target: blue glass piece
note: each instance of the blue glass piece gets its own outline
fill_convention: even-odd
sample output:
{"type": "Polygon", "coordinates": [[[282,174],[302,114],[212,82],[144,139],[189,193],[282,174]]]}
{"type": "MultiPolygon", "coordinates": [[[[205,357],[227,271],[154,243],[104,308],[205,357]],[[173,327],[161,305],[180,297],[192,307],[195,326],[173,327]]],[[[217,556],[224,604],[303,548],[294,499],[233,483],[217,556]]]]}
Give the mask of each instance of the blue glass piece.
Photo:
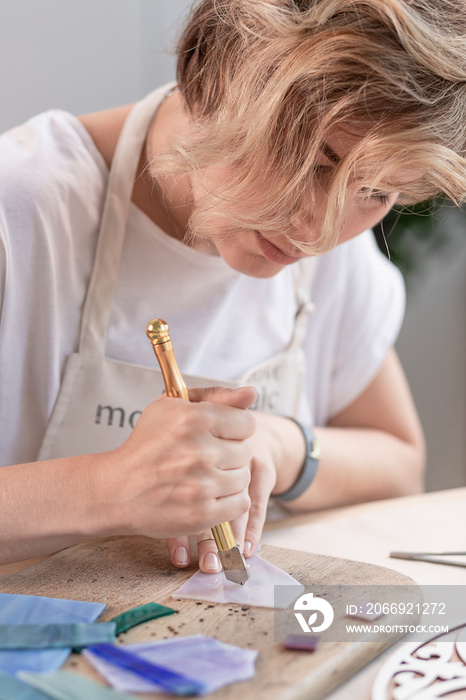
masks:
{"type": "MultiPolygon", "coordinates": [[[[0,624],[27,624],[93,622],[98,618],[105,608],[105,604],[28,595],[0,593],[0,624]]],[[[54,671],[61,667],[71,652],[71,647],[62,649],[24,650],[6,650],[0,651],[0,670],[14,675],[21,670],[40,672],[54,671]]]]}
{"type": "Polygon", "coordinates": [[[89,651],[119,667],[129,670],[142,677],[150,680],[158,685],[164,690],[180,696],[202,694],[205,690],[204,684],[186,677],[178,673],[171,671],[164,667],[145,660],[134,654],[114,645],[106,644],[89,647],[89,651]]]}

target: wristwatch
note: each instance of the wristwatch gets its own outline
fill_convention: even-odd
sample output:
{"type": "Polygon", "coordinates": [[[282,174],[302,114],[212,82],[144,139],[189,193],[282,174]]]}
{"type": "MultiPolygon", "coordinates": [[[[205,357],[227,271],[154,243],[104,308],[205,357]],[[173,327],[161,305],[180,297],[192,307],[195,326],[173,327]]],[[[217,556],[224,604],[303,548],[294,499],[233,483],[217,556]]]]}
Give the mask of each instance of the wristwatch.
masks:
{"type": "Polygon", "coordinates": [[[304,462],[300,472],[295,482],[289,489],[282,493],[272,497],[279,501],[290,501],[296,499],[305,492],[312,482],[316,475],[321,455],[321,451],[320,444],[312,429],[304,425],[295,419],[288,416],[287,417],[299,426],[304,436],[306,445],[306,454],[304,462]]]}

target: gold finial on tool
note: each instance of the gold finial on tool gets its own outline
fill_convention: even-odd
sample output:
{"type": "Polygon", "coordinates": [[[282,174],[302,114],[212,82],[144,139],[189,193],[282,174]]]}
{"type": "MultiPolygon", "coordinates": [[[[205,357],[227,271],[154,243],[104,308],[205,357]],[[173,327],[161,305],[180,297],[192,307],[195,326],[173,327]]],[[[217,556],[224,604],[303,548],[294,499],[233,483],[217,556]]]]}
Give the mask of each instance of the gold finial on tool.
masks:
{"type": "Polygon", "coordinates": [[[169,328],[168,324],[161,319],[153,319],[147,324],[146,329],[146,333],[150,340],[153,345],[160,344],[165,342],[170,341],[169,328]]]}
{"type": "MultiPolygon", "coordinates": [[[[146,333],[152,344],[153,349],[159,363],[163,375],[167,396],[179,398],[189,401],[189,393],[181,374],[176,361],[170,337],[168,324],[161,319],[153,319],[146,325],[146,333]]],[[[225,522],[211,529],[216,543],[226,578],[231,581],[243,585],[249,578],[249,572],[243,556],[235,539],[229,522],[225,522]]]]}
{"type": "Polygon", "coordinates": [[[189,401],[189,393],[181,374],[176,361],[172,344],[170,339],[169,328],[168,324],[161,319],[153,319],[146,325],[146,333],[152,344],[154,352],[160,365],[164,380],[167,396],[171,397],[180,398],[189,401]]]}

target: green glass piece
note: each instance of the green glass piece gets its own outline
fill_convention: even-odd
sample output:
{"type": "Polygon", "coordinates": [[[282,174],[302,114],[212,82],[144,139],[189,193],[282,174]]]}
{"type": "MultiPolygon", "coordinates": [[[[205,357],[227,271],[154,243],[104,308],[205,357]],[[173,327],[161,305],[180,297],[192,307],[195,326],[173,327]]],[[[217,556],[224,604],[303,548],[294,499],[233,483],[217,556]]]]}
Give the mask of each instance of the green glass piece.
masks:
{"type": "Polygon", "coordinates": [[[30,685],[45,693],[50,698],[54,700],[93,700],[138,700],[135,696],[121,693],[104,686],[98,684],[74,673],[66,671],[57,671],[59,672],[49,674],[24,672],[19,672],[19,677],[30,685]]]}
{"type": "Polygon", "coordinates": [[[112,618],[112,622],[116,622],[116,636],[127,630],[138,625],[156,618],[172,614],[176,612],[174,609],[152,602],[151,602],[144,605],[133,608],[123,613],[112,618]]]}
{"type": "Polygon", "coordinates": [[[0,649],[5,650],[59,648],[71,648],[78,650],[96,644],[114,641],[116,636],[116,625],[113,621],[105,623],[36,624],[26,625],[0,625],[0,649]]]}
{"type": "Polygon", "coordinates": [[[0,700],[50,700],[50,696],[46,695],[40,691],[34,688],[22,681],[0,670],[0,700]]]}

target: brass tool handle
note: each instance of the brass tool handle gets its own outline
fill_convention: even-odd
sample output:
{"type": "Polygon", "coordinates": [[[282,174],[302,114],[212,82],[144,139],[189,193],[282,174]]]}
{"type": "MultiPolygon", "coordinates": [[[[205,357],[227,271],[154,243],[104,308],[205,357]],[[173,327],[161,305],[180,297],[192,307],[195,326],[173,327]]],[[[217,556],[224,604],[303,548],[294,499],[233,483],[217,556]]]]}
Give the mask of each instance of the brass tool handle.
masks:
{"type": "Polygon", "coordinates": [[[171,397],[181,398],[189,402],[189,393],[181,374],[175,359],[173,347],[170,338],[168,325],[161,319],[154,319],[146,326],[146,333],[152,343],[153,349],[159,363],[163,376],[167,395],[171,397]]]}
{"type": "Polygon", "coordinates": [[[226,551],[231,549],[237,545],[230,523],[227,521],[212,528],[212,533],[218,549],[220,551],[226,551]]]}
{"type": "MultiPolygon", "coordinates": [[[[170,338],[168,324],[161,319],[153,319],[147,324],[146,333],[150,340],[161,369],[164,380],[167,395],[171,397],[180,398],[189,401],[189,393],[176,362],[173,347],[170,338]]],[[[230,523],[228,521],[212,528],[212,532],[217,546],[220,551],[225,551],[237,546],[230,523]]]]}

